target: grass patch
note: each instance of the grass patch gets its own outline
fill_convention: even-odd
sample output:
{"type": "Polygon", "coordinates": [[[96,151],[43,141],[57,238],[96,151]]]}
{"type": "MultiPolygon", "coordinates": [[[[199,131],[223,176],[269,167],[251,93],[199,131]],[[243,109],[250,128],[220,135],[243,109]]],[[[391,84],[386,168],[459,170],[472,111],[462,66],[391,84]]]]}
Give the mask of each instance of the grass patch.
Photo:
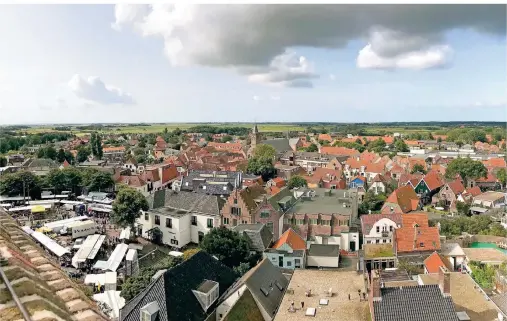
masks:
{"type": "Polygon", "coordinates": [[[250,291],[247,289],[240,298],[237,302],[232,308],[224,319],[224,321],[263,321],[264,319],[250,291]]]}
{"type": "Polygon", "coordinates": [[[365,254],[365,258],[368,259],[383,257],[395,257],[392,246],[391,244],[365,244],[364,247],[365,254]]]}

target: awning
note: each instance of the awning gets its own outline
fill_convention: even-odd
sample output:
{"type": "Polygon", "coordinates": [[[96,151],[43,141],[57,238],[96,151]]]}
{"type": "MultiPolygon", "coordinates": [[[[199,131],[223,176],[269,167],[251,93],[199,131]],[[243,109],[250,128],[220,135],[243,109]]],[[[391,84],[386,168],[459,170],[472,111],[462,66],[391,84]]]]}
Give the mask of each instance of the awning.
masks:
{"type": "Polygon", "coordinates": [[[40,205],[36,205],[32,207],[31,212],[34,213],[42,213],[46,211],[44,210],[46,210],[44,206],[40,205]]]}
{"type": "Polygon", "coordinates": [[[475,212],[484,213],[488,211],[488,209],[479,207],[471,207],[470,210],[471,211],[475,212]]]}

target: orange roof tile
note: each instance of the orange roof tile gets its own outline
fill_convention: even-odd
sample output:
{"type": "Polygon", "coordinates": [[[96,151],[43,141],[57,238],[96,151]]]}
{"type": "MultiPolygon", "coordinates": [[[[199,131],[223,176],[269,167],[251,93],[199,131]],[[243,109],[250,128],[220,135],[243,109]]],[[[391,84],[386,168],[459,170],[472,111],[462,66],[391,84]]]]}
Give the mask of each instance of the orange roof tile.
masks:
{"type": "Polygon", "coordinates": [[[451,268],[450,263],[446,258],[442,257],[441,257],[439,253],[435,251],[435,252],[425,259],[424,262],[425,267],[428,273],[438,273],[440,269],[440,267],[444,267],[450,270],[452,270],[452,266],[451,268]]]}
{"type": "Polygon", "coordinates": [[[326,141],[331,142],[332,140],[331,136],[328,134],[319,134],[318,139],[319,141],[323,140],[321,141],[326,141]]]}
{"type": "Polygon", "coordinates": [[[474,186],[474,187],[466,189],[466,193],[467,193],[473,196],[474,197],[478,195],[482,194],[482,192],[478,186],[474,186]]]}
{"type": "Polygon", "coordinates": [[[483,163],[486,167],[499,168],[503,168],[507,167],[507,164],[504,158],[489,158],[491,159],[484,160],[483,163]]]}
{"type": "Polygon", "coordinates": [[[275,186],[280,187],[286,186],[285,185],[285,181],[284,179],[280,177],[275,177],[277,178],[273,178],[272,180],[275,184],[275,186]]]}
{"type": "Polygon", "coordinates": [[[290,246],[292,250],[305,250],[306,248],[306,243],[293,229],[289,228],[276,242],[273,246],[272,248],[276,249],[280,248],[283,244],[286,244],[290,246]]]}
{"type": "Polygon", "coordinates": [[[429,226],[427,213],[422,212],[417,212],[413,213],[407,214],[402,215],[402,226],[405,227],[413,227],[415,223],[416,224],[421,227],[427,227],[429,226]]]}
{"type": "Polygon", "coordinates": [[[400,187],[391,193],[387,199],[385,203],[391,203],[399,205],[403,213],[408,213],[408,212],[416,210],[419,203],[419,199],[417,195],[412,187],[407,185],[400,187]]]}
{"type": "MultiPolygon", "coordinates": [[[[279,193],[282,190],[279,187],[275,186],[270,186],[272,187],[267,187],[266,190],[267,193],[272,196],[279,193]]],[[[251,185],[253,184],[248,184],[251,185]]]]}
{"type": "Polygon", "coordinates": [[[322,146],[320,152],[323,154],[342,155],[346,155],[350,156],[354,155],[358,155],[360,154],[358,150],[342,147],[322,146]]]}
{"type": "Polygon", "coordinates": [[[465,188],[462,183],[460,179],[457,179],[453,181],[446,184],[452,191],[455,195],[458,195],[464,192],[465,188]]]}
{"type": "Polygon", "coordinates": [[[423,179],[430,191],[432,191],[444,185],[444,181],[436,171],[432,171],[425,175],[423,179]]]}
{"type": "Polygon", "coordinates": [[[401,252],[430,251],[440,250],[441,245],[440,241],[440,237],[438,227],[401,227],[403,228],[396,229],[395,232],[396,252],[401,252]]]}
{"type": "Polygon", "coordinates": [[[124,146],[120,146],[118,147],[107,147],[103,148],[103,152],[108,152],[121,151],[125,151],[125,147],[124,146]]]}

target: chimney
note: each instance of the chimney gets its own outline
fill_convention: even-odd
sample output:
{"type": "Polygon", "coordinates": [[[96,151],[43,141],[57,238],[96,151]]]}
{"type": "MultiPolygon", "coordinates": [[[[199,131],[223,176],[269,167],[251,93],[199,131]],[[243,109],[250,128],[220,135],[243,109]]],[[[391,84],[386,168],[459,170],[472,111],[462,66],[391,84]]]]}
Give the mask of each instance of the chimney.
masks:
{"type": "Polygon", "coordinates": [[[414,251],[417,247],[417,242],[418,228],[417,224],[414,224],[414,234],[413,247],[414,251]]]}
{"type": "Polygon", "coordinates": [[[441,292],[445,295],[450,295],[450,285],[451,287],[450,280],[451,282],[450,277],[451,277],[450,273],[448,269],[442,266],[439,269],[439,285],[441,292]]]}
{"type": "Polygon", "coordinates": [[[371,292],[370,294],[373,300],[381,300],[381,287],[379,271],[377,270],[372,270],[371,273],[371,292]]]}

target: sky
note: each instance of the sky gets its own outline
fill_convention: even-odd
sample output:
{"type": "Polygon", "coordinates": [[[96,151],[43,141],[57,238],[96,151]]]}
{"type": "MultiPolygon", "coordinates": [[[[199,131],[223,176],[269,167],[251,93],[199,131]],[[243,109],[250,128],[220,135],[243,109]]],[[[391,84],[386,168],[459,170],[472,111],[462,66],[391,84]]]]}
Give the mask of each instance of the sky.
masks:
{"type": "Polygon", "coordinates": [[[3,5],[0,12],[0,124],[114,123],[167,122],[364,122],[426,121],[507,121],[506,5],[191,5],[178,5],[3,5]]]}

